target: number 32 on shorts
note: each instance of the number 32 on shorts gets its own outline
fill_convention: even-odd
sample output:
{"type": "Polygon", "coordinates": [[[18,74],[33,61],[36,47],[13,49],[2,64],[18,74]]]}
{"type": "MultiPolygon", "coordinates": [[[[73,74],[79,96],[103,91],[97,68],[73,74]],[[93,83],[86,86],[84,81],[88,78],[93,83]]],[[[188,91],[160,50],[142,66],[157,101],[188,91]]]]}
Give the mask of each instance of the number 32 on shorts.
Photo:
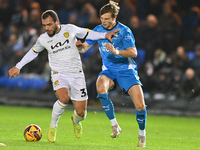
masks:
{"type": "Polygon", "coordinates": [[[85,97],[87,95],[86,90],[85,88],[81,89],[80,88],[81,93],[81,97],[85,97]]]}

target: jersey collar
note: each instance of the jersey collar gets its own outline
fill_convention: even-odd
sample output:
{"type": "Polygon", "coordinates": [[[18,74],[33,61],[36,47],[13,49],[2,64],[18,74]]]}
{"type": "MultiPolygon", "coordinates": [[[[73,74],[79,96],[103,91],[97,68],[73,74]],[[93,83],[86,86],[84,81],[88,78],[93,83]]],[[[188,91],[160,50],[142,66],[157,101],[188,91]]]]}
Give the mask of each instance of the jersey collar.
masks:
{"type": "MultiPolygon", "coordinates": [[[[117,26],[118,22],[118,21],[117,21],[114,27],[110,29],[107,29],[103,27],[105,30],[110,31],[112,30],[117,26]]],[[[102,26],[103,26],[103,25],[102,24],[102,26]]]]}
{"type": "Polygon", "coordinates": [[[60,27],[58,31],[57,32],[56,31],[54,35],[50,36],[48,34],[49,37],[53,37],[55,35],[60,32],[61,28],[61,24],[60,27]]]}
{"type": "Polygon", "coordinates": [[[55,34],[59,33],[61,29],[61,25],[59,25],[60,27],[58,31],[56,32],[55,33],[55,34]]]}

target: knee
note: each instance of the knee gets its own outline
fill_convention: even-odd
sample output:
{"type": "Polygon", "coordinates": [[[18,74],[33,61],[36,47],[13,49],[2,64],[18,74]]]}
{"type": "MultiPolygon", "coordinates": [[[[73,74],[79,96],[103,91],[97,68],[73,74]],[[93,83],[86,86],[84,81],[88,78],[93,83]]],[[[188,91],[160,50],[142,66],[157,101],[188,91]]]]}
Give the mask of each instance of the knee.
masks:
{"type": "Polygon", "coordinates": [[[70,99],[69,95],[68,94],[68,89],[64,88],[61,88],[56,91],[56,95],[60,102],[65,103],[63,104],[68,104],[68,103],[70,99]]]}
{"type": "Polygon", "coordinates": [[[77,115],[81,117],[85,117],[87,113],[86,114],[86,110],[76,110],[77,115]]]}
{"type": "Polygon", "coordinates": [[[65,104],[68,104],[69,100],[70,100],[68,95],[61,95],[63,96],[58,96],[59,101],[65,104]]]}
{"type": "Polygon", "coordinates": [[[106,94],[108,92],[104,86],[102,85],[98,86],[97,87],[97,93],[100,94],[106,94]]]}
{"type": "Polygon", "coordinates": [[[136,106],[136,110],[141,111],[143,111],[145,108],[145,104],[140,104],[136,106]]]}

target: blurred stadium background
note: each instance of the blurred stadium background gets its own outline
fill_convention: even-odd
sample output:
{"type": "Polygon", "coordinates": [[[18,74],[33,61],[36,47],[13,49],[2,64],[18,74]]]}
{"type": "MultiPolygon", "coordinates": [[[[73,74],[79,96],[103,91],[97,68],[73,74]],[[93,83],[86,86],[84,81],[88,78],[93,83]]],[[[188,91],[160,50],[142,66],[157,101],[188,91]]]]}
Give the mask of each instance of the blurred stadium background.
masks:
{"type": "MultiPolygon", "coordinates": [[[[191,116],[200,116],[200,0],[116,0],[121,8],[117,20],[129,26],[135,36],[138,53],[138,57],[134,60],[137,62],[139,75],[143,85],[145,100],[148,107],[149,113],[191,116]]],[[[56,99],[50,81],[50,70],[48,65],[47,54],[45,50],[33,61],[27,65],[21,70],[21,74],[15,79],[8,79],[8,70],[15,65],[32,46],[39,35],[44,32],[41,23],[40,14],[47,9],[52,9],[57,12],[61,23],[71,23],[82,27],[86,27],[92,29],[100,23],[98,12],[102,6],[108,2],[108,0],[15,0],[0,0],[0,104],[11,105],[17,105],[51,107],[56,99]]],[[[89,108],[101,109],[99,101],[96,97],[96,93],[95,82],[99,72],[101,71],[101,58],[98,51],[98,45],[94,45],[87,53],[81,55],[87,83],[89,98],[89,108]]],[[[133,105],[130,98],[117,86],[110,92],[110,96],[115,106],[117,111],[133,111],[133,105]]]]}

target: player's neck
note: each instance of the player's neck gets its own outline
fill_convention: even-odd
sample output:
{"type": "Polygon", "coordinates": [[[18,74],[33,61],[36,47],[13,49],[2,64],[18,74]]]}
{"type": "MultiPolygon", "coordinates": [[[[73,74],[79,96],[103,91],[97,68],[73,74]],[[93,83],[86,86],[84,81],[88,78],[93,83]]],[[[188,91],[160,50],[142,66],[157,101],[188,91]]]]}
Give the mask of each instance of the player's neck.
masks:
{"type": "Polygon", "coordinates": [[[109,28],[108,29],[108,30],[112,30],[116,25],[116,22],[112,23],[114,24],[111,24],[109,28]]]}
{"type": "Polygon", "coordinates": [[[60,25],[57,25],[57,29],[55,33],[58,33],[60,31],[61,27],[60,25]]]}

